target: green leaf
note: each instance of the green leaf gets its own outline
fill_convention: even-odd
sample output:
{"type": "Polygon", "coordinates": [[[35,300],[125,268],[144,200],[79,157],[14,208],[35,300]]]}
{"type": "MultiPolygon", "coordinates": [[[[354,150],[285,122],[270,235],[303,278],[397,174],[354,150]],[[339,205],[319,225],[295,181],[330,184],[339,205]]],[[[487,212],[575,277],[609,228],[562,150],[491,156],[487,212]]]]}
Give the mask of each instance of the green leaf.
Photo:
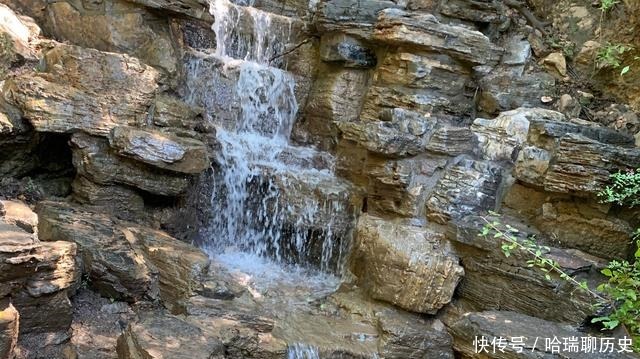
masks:
{"type": "Polygon", "coordinates": [[[620,75],[621,76],[622,76],[629,72],[630,68],[630,66],[626,66],[621,70],[620,75]]]}
{"type": "Polygon", "coordinates": [[[545,278],[550,281],[551,280],[551,276],[549,274],[545,274],[545,278]]]}
{"type": "Polygon", "coordinates": [[[606,268],[601,271],[602,274],[608,277],[611,277],[612,276],[612,272],[611,269],[607,268],[606,268]]]}
{"type": "Polygon", "coordinates": [[[591,323],[596,323],[604,321],[608,321],[609,319],[609,317],[608,316],[605,316],[601,317],[596,317],[591,320],[591,323]]]}
{"type": "Polygon", "coordinates": [[[605,327],[609,329],[613,329],[617,327],[619,325],[619,321],[617,320],[611,320],[607,322],[604,322],[605,327]]]}

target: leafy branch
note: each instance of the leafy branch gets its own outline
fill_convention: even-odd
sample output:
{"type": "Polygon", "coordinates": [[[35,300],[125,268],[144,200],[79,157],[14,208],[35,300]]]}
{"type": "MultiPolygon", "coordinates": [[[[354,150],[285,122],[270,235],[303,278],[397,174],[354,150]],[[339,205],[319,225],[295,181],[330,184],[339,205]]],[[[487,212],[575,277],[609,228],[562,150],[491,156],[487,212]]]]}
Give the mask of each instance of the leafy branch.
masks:
{"type": "MultiPolygon", "coordinates": [[[[586,281],[578,281],[568,273],[554,260],[545,256],[545,254],[550,252],[549,246],[542,246],[537,244],[532,236],[524,239],[519,239],[515,236],[520,231],[508,224],[502,224],[496,220],[490,220],[485,217],[481,217],[485,223],[479,235],[480,236],[486,237],[492,234],[493,238],[500,239],[504,241],[500,248],[506,257],[510,257],[514,250],[520,250],[528,254],[532,257],[526,262],[528,267],[536,267],[544,273],[547,280],[551,280],[551,274],[556,273],[563,279],[571,283],[600,301],[607,300],[603,297],[589,288],[586,281]]],[[[490,214],[496,215],[494,212],[490,214]]]]}

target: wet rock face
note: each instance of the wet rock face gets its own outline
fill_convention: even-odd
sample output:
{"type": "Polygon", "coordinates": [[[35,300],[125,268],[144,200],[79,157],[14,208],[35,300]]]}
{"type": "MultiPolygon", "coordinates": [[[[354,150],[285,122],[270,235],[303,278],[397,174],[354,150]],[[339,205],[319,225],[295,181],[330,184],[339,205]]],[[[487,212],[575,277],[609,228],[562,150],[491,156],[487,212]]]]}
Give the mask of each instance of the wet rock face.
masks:
{"type": "Polygon", "coordinates": [[[387,221],[363,214],[359,220],[356,233],[355,264],[356,275],[360,276],[361,284],[373,298],[387,301],[407,310],[432,314],[449,302],[459,279],[464,273],[455,256],[447,253],[444,247],[443,237],[436,233],[426,231],[422,228],[387,221]]]}
{"type": "Polygon", "coordinates": [[[150,313],[147,318],[129,326],[124,333],[118,340],[118,357],[122,359],[147,358],[159,359],[164,358],[197,358],[208,359],[225,358],[225,352],[222,343],[206,335],[202,329],[176,317],[168,315],[164,316],[160,313],[150,313]]]}

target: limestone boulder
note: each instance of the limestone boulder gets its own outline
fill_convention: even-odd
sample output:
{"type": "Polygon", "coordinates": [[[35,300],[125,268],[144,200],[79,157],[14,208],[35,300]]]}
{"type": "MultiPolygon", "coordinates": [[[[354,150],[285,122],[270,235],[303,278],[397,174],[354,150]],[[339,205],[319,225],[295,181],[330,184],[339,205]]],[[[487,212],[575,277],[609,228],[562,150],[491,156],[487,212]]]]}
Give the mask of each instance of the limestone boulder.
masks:
{"type": "Polygon", "coordinates": [[[169,133],[148,129],[139,129],[134,127],[118,126],[111,131],[109,138],[109,145],[118,154],[160,168],[180,173],[197,174],[208,168],[210,164],[208,159],[207,148],[203,142],[193,138],[180,136],[169,133]]]}
{"type": "Polygon", "coordinates": [[[44,201],[39,204],[37,209],[40,218],[39,231],[42,240],[50,241],[60,239],[77,243],[83,260],[84,272],[88,277],[92,288],[109,297],[132,301],[160,298],[164,304],[172,310],[179,311],[182,303],[198,289],[201,276],[208,270],[209,258],[199,250],[160,231],[131,223],[111,218],[107,215],[93,212],[78,206],[72,206],[66,203],[44,201]]]}
{"type": "Polygon", "coordinates": [[[0,214],[3,218],[5,223],[12,225],[12,224],[17,226],[28,233],[35,233],[37,229],[38,218],[28,205],[20,201],[10,200],[0,200],[0,214]]]}
{"type": "Polygon", "coordinates": [[[389,8],[400,8],[401,5],[389,0],[377,0],[362,2],[355,0],[326,0],[318,2],[315,23],[315,24],[321,32],[340,32],[366,39],[371,39],[378,14],[381,10],[389,8]]]}
{"type": "Polygon", "coordinates": [[[477,146],[477,139],[473,132],[467,127],[443,125],[437,129],[429,140],[426,146],[427,150],[432,153],[450,156],[454,157],[463,154],[471,154],[477,146]]]}
{"type": "Polygon", "coordinates": [[[478,106],[480,110],[490,114],[496,114],[502,111],[507,111],[522,107],[535,107],[542,106],[541,97],[553,95],[555,90],[555,79],[549,74],[542,72],[538,72],[526,73],[520,76],[514,76],[511,69],[497,69],[479,80],[480,89],[478,97],[478,106]]]}
{"type": "Polygon", "coordinates": [[[474,93],[470,93],[467,85],[470,81],[470,70],[450,56],[419,51],[413,51],[409,48],[403,48],[388,52],[380,62],[374,73],[372,83],[367,92],[360,117],[362,120],[375,121],[384,116],[384,112],[399,108],[414,111],[424,115],[434,114],[437,118],[443,114],[465,114],[470,112],[473,106],[472,99],[474,93]]]}
{"type": "Polygon", "coordinates": [[[91,286],[104,295],[117,299],[136,301],[144,298],[155,299],[158,295],[157,269],[146,265],[143,253],[130,242],[131,238],[119,228],[117,222],[107,216],[84,211],[61,202],[45,202],[40,203],[36,211],[39,216],[39,231],[40,239],[44,241],[52,241],[61,240],[76,243],[82,258],[83,272],[88,276],[91,286]]]}
{"type": "Polygon", "coordinates": [[[12,359],[14,356],[14,352],[18,340],[19,328],[19,314],[15,307],[10,303],[8,299],[2,299],[0,302],[0,358],[5,359],[12,359]]]}
{"type": "Polygon", "coordinates": [[[610,175],[620,170],[640,168],[640,150],[635,148],[622,148],[602,143],[579,135],[571,134],[561,138],[560,142],[554,157],[554,162],[550,165],[544,178],[544,187],[547,191],[577,194],[594,194],[600,192],[610,181],[610,175]]]}
{"type": "Polygon", "coordinates": [[[160,69],[166,74],[174,75],[178,68],[177,52],[171,38],[167,21],[142,7],[127,1],[120,0],[95,2],[85,1],[74,3],[63,1],[47,4],[48,18],[44,25],[50,35],[60,41],[64,41],[87,48],[92,48],[102,51],[125,53],[140,59],[144,63],[160,69]]]}
{"type": "Polygon", "coordinates": [[[186,130],[195,130],[201,126],[201,119],[199,120],[198,116],[202,113],[202,109],[189,105],[183,101],[175,97],[164,94],[160,94],[154,99],[152,115],[153,124],[160,127],[176,128],[186,130]]]}
{"type": "Polygon", "coordinates": [[[141,195],[136,191],[128,187],[116,184],[110,185],[103,185],[95,183],[80,174],[72,181],[72,196],[74,200],[82,204],[95,206],[100,208],[104,211],[112,214],[121,219],[128,219],[139,218],[144,211],[144,201],[141,195]]]}
{"type": "Polygon", "coordinates": [[[186,15],[194,18],[208,21],[213,20],[209,12],[209,3],[204,0],[159,0],[161,1],[153,0],[127,0],[127,1],[160,10],[164,10],[173,13],[186,15]]]}
{"type": "Polygon", "coordinates": [[[354,272],[358,275],[362,285],[371,297],[388,302],[410,311],[425,313],[434,313],[450,301],[457,284],[464,272],[456,257],[446,252],[442,236],[423,227],[402,224],[363,214],[359,219],[356,231],[356,238],[354,272]]]}
{"type": "Polygon", "coordinates": [[[366,160],[366,165],[363,173],[367,180],[366,184],[367,194],[366,206],[368,211],[374,214],[388,216],[388,215],[411,218],[415,218],[424,214],[424,201],[441,175],[446,163],[446,159],[440,158],[408,158],[397,160],[390,160],[375,156],[369,156],[366,160]]]}
{"type": "Polygon", "coordinates": [[[503,168],[497,164],[487,161],[479,161],[466,157],[461,157],[451,164],[446,170],[434,188],[426,203],[427,215],[429,219],[438,223],[446,224],[449,220],[463,217],[467,215],[481,211],[494,210],[497,204],[497,194],[503,179],[503,168]]]}
{"type": "Polygon", "coordinates": [[[349,122],[343,121],[337,122],[337,126],[340,131],[343,138],[353,141],[365,148],[370,152],[390,157],[402,157],[420,154],[425,151],[426,143],[433,133],[437,124],[437,120],[426,118],[416,113],[397,108],[390,110],[390,121],[371,121],[349,122]]]}
{"type": "Polygon", "coordinates": [[[117,346],[118,358],[125,359],[145,358],[154,359],[201,359],[220,359],[225,358],[225,348],[223,344],[204,330],[184,320],[174,316],[158,312],[159,313],[149,313],[139,322],[130,324],[118,339],[117,346]]]}
{"type": "Polygon", "coordinates": [[[496,65],[500,59],[503,49],[493,44],[488,37],[478,31],[471,30],[466,27],[442,23],[434,16],[430,14],[406,12],[398,9],[386,9],[379,12],[373,38],[378,41],[394,45],[412,47],[423,50],[448,54],[454,58],[472,63],[476,65],[496,65]]]}
{"type": "Polygon", "coordinates": [[[128,226],[127,229],[135,239],[134,245],[139,246],[143,252],[147,261],[157,269],[158,275],[160,296],[164,304],[171,312],[179,313],[184,311],[185,301],[202,287],[201,282],[208,270],[210,262],[209,257],[203,252],[186,243],[179,241],[163,232],[142,227],[128,226]]]}
{"type": "Polygon", "coordinates": [[[48,132],[69,133],[81,130],[94,135],[106,136],[112,128],[121,125],[140,125],[145,123],[147,111],[153,100],[158,84],[159,72],[135,58],[119,54],[102,52],[70,45],[59,44],[44,54],[42,68],[37,71],[30,71],[6,81],[3,92],[9,103],[17,107],[37,131],[48,132]]]}
{"type": "MultiPolygon", "coordinates": [[[[571,283],[552,273],[550,280],[546,279],[543,272],[536,268],[528,268],[526,262],[529,258],[525,252],[515,251],[507,258],[500,249],[504,240],[491,236],[483,237],[478,235],[485,223],[480,217],[468,216],[463,219],[451,222],[448,237],[454,245],[455,252],[460,258],[465,271],[465,276],[457,291],[458,296],[480,310],[509,310],[552,321],[580,324],[596,313],[596,309],[593,305],[597,300],[586,292],[579,290],[571,283]]],[[[603,279],[598,270],[607,262],[580,251],[550,247],[549,252],[544,254],[558,262],[562,269],[579,281],[585,280],[592,289],[603,279]]],[[[536,235],[536,242],[540,245],[553,245],[534,228],[526,228],[517,221],[508,217],[503,217],[498,220],[521,230],[516,238],[523,239],[531,235],[536,235]]]]}
{"type": "MultiPolygon", "coordinates": [[[[121,184],[133,187],[151,193],[167,196],[175,196],[185,192],[190,182],[190,178],[185,174],[164,170],[120,156],[111,149],[107,140],[102,138],[90,136],[82,133],[72,135],[71,142],[73,154],[73,162],[78,174],[98,184],[105,185],[121,184]]],[[[144,153],[150,149],[138,149],[144,153]]]]}
{"type": "Polygon", "coordinates": [[[330,33],[322,36],[320,44],[320,57],[322,61],[328,62],[337,63],[345,67],[354,68],[371,68],[376,66],[376,57],[374,51],[369,48],[358,39],[344,34],[336,33],[330,33]]]}
{"type": "Polygon", "coordinates": [[[453,358],[451,339],[443,323],[437,319],[431,319],[419,318],[404,312],[389,310],[385,310],[377,313],[377,317],[382,335],[380,339],[381,355],[390,359],[415,359],[427,357],[430,358],[453,358]]]}
{"type": "MultiPolygon", "coordinates": [[[[637,168],[640,164],[640,152],[634,146],[634,139],[629,135],[579,120],[568,121],[560,112],[533,109],[523,112],[529,121],[529,129],[526,144],[518,156],[515,169],[516,178],[525,183],[541,187],[550,192],[567,193],[584,197],[592,196],[601,191],[610,179],[610,175],[620,170],[637,168]]],[[[507,113],[510,117],[522,110],[507,113]]]]}
{"type": "Polygon", "coordinates": [[[465,358],[481,358],[490,357],[503,359],[538,358],[622,358],[633,358],[634,354],[618,353],[617,347],[612,353],[605,352],[565,351],[552,351],[552,346],[546,346],[542,339],[546,338],[550,341],[557,337],[561,341],[565,338],[580,338],[592,335],[577,330],[571,326],[547,321],[531,316],[509,311],[484,311],[466,313],[460,319],[447,324],[454,339],[454,348],[465,358]],[[479,351],[473,343],[479,343],[483,338],[488,340],[490,346],[485,350],[479,351]],[[505,338],[505,347],[496,346],[495,352],[490,341],[495,338],[505,338]]]}
{"type": "Polygon", "coordinates": [[[35,46],[39,39],[40,33],[40,29],[32,19],[27,17],[18,15],[8,6],[0,3],[0,76],[4,77],[7,70],[11,67],[12,63],[20,59],[29,60],[36,60],[39,53],[35,46]]]}
{"type": "Polygon", "coordinates": [[[294,135],[296,139],[304,143],[313,143],[318,144],[320,148],[331,148],[336,146],[337,129],[333,122],[338,121],[344,121],[353,122],[359,119],[361,106],[365,96],[367,83],[369,76],[368,71],[363,69],[345,68],[336,69],[322,62],[318,70],[324,74],[315,81],[303,114],[294,126],[294,135]]]}
{"type": "Polygon", "coordinates": [[[618,217],[615,211],[611,211],[609,205],[600,203],[599,199],[579,198],[561,193],[551,193],[520,184],[514,184],[506,193],[503,203],[503,209],[507,210],[534,225],[546,236],[550,238],[555,238],[555,245],[577,249],[605,259],[626,258],[633,248],[632,234],[633,228],[627,219],[618,217]]]}
{"type": "Polygon", "coordinates": [[[515,162],[522,146],[527,139],[529,130],[529,121],[523,114],[513,111],[501,113],[497,118],[492,120],[479,118],[475,120],[470,129],[476,134],[482,157],[487,160],[500,161],[515,162]]]}
{"type": "MultiPolygon", "coordinates": [[[[0,302],[4,301],[3,297],[10,297],[12,303],[20,314],[20,333],[48,333],[68,330],[71,322],[72,310],[69,297],[79,285],[80,273],[79,263],[77,259],[77,246],[73,243],[61,241],[43,243],[38,241],[35,228],[31,226],[38,222],[33,212],[23,204],[16,202],[3,201],[3,213],[0,218],[0,302]]],[[[1,312],[9,315],[12,310],[6,311],[1,312]]],[[[12,324],[5,321],[6,325],[12,324]]]]}

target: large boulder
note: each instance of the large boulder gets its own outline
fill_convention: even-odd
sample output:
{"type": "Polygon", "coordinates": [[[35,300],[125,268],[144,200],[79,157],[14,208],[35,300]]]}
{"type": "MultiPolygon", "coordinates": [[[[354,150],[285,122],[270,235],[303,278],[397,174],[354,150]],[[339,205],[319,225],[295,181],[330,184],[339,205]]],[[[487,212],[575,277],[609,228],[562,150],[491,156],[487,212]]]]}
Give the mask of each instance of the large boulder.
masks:
{"type": "Polygon", "coordinates": [[[94,135],[106,136],[112,128],[118,125],[141,125],[145,123],[147,111],[152,102],[158,86],[159,72],[135,58],[125,55],[110,53],[63,44],[59,44],[45,53],[42,63],[42,68],[37,71],[29,71],[6,82],[3,92],[8,101],[22,111],[22,115],[32,124],[36,131],[69,133],[81,130],[94,135]]]}
{"type": "Polygon", "coordinates": [[[413,51],[407,48],[400,48],[396,51],[389,51],[381,61],[374,74],[372,82],[367,91],[360,118],[364,120],[373,121],[383,119],[388,111],[397,108],[414,111],[426,116],[444,114],[453,114],[458,115],[470,113],[473,107],[472,101],[473,93],[469,93],[468,83],[472,80],[469,68],[461,64],[452,57],[441,53],[436,54],[426,51],[413,51]]]}
{"type": "Polygon", "coordinates": [[[43,26],[51,36],[61,41],[67,41],[73,44],[87,48],[92,48],[102,51],[126,53],[139,59],[146,64],[162,69],[165,73],[173,75],[178,71],[178,61],[175,47],[172,41],[168,23],[164,18],[153,13],[142,7],[123,0],[111,1],[87,1],[73,2],[61,1],[50,3],[46,5],[48,16],[43,26]]]}
{"type": "Polygon", "coordinates": [[[66,203],[44,201],[39,204],[37,210],[40,218],[39,231],[41,239],[46,241],[61,240],[77,243],[84,263],[84,273],[88,276],[91,286],[102,294],[114,298],[130,301],[160,298],[167,307],[174,311],[180,311],[182,301],[186,300],[199,286],[200,278],[208,269],[209,259],[203,252],[160,231],[135,224],[111,218],[107,215],[72,206],[66,203]]]}
{"type": "Polygon", "coordinates": [[[37,217],[27,206],[19,202],[3,201],[0,213],[0,299],[7,296],[11,297],[11,302],[20,313],[20,333],[38,333],[67,331],[71,323],[72,308],[69,299],[79,284],[80,276],[79,264],[76,260],[77,246],[73,243],[63,241],[39,242],[36,235],[37,217]]]}
{"type": "Polygon", "coordinates": [[[209,167],[209,163],[206,144],[193,138],[180,136],[169,133],[148,129],[139,129],[134,127],[118,126],[113,129],[109,137],[109,144],[119,155],[132,158],[138,161],[157,167],[180,173],[195,174],[202,172],[209,167]]]}
{"type": "Polygon", "coordinates": [[[364,121],[352,122],[342,121],[336,123],[341,133],[343,139],[354,141],[371,152],[390,157],[402,157],[419,154],[425,151],[427,141],[434,132],[437,121],[433,119],[426,118],[416,113],[396,108],[390,111],[390,121],[364,121]]]}
{"type": "Polygon", "coordinates": [[[389,302],[409,311],[425,313],[434,313],[450,301],[457,284],[464,272],[456,257],[447,253],[443,243],[444,237],[423,227],[402,224],[370,216],[365,214],[359,218],[356,234],[356,243],[354,257],[354,273],[359,276],[360,283],[371,297],[389,302]]]}
{"type": "Polygon", "coordinates": [[[138,322],[130,324],[118,339],[117,346],[118,358],[125,359],[147,358],[152,359],[221,359],[226,357],[224,345],[204,329],[177,317],[159,312],[145,313],[145,317],[138,322]]]}
{"type": "Polygon", "coordinates": [[[175,196],[185,192],[189,186],[190,180],[186,174],[164,170],[120,156],[111,149],[107,140],[102,138],[91,136],[81,133],[72,135],[71,141],[73,154],[73,162],[78,174],[98,184],[105,185],[121,184],[137,188],[144,191],[165,196],[175,196]]]}
{"type": "Polygon", "coordinates": [[[449,220],[459,218],[480,211],[494,210],[497,205],[498,191],[503,179],[503,168],[498,164],[488,161],[482,161],[474,160],[468,157],[460,157],[449,166],[434,188],[426,204],[428,219],[445,225],[449,220]]]}
{"type": "MultiPolygon", "coordinates": [[[[455,252],[460,258],[465,271],[465,276],[460,285],[457,292],[459,296],[480,310],[491,310],[495,309],[515,311],[547,320],[580,324],[596,313],[595,304],[597,300],[585,291],[577,289],[575,285],[561,278],[555,273],[551,273],[551,278],[547,280],[544,272],[536,268],[527,267],[528,254],[522,251],[515,251],[507,258],[501,250],[503,240],[492,235],[485,237],[478,235],[485,223],[481,218],[474,216],[467,217],[450,223],[449,239],[453,242],[455,252]]],[[[597,272],[607,262],[576,250],[562,249],[550,247],[546,256],[556,261],[564,271],[579,281],[585,280],[592,288],[604,278],[597,272]]],[[[517,236],[521,240],[532,234],[540,234],[522,226],[518,222],[507,217],[498,220],[522,230],[517,236]]],[[[535,238],[539,245],[550,245],[541,235],[535,238]]]]}
{"type": "Polygon", "coordinates": [[[466,27],[442,23],[432,14],[406,12],[398,9],[386,9],[379,12],[378,19],[373,37],[377,41],[394,45],[412,47],[422,50],[447,54],[457,59],[469,62],[478,65],[496,65],[504,49],[493,44],[487,36],[478,31],[472,30],[466,27]]]}

